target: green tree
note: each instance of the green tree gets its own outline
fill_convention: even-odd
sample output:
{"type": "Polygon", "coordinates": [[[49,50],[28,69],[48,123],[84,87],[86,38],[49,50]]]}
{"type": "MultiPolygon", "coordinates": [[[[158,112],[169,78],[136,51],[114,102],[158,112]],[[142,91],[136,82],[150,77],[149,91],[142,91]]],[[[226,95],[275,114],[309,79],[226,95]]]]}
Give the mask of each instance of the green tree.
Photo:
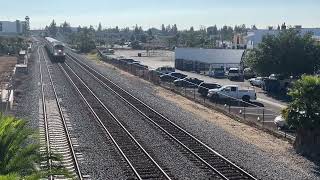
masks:
{"type": "Polygon", "coordinates": [[[58,30],[57,25],[56,27],[56,22],[53,20],[48,28],[49,34],[50,36],[55,37],[56,37],[58,30]]]}
{"type": "Polygon", "coordinates": [[[207,28],[207,33],[209,36],[212,35],[217,35],[218,34],[218,30],[216,25],[212,26],[207,28]]]}
{"type": "Polygon", "coordinates": [[[120,31],[118,26],[116,26],[115,29],[115,33],[119,33],[120,31]]]}
{"type": "Polygon", "coordinates": [[[172,32],[175,36],[178,32],[178,29],[176,24],[174,24],[172,28],[172,32]]]}
{"type": "Polygon", "coordinates": [[[162,34],[165,34],[166,33],[166,29],[164,24],[161,25],[161,30],[162,34]]]}
{"type": "Polygon", "coordinates": [[[273,35],[268,35],[264,37],[262,41],[256,49],[251,52],[250,58],[246,59],[246,62],[251,68],[256,70],[258,74],[265,75],[269,75],[273,73],[277,74],[281,74],[287,76],[298,76],[305,73],[308,74],[312,74],[319,68],[320,62],[320,54],[319,47],[315,45],[314,41],[311,34],[300,35],[299,31],[292,29],[280,31],[277,36],[273,35]]]}
{"type": "Polygon", "coordinates": [[[152,29],[148,29],[147,33],[148,35],[149,40],[155,39],[154,38],[153,34],[152,29]]]}
{"type": "Polygon", "coordinates": [[[102,27],[101,23],[99,23],[97,31],[100,32],[102,31],[102,27]]]}
{"type": "Polygon", "coordinates": [[[72,31],[70,24],[65,21],[61,26],[61,32],[66,36],[68,36],[72,31]]]}
{"type": "Polygon", "coordinates": [[[194,27],[192,25],[189,30],[192,34],[194,31],[194,27]]]}
{"type": "Polygon", "coordinates": [[[227,41],[231,41],[233,37],[233,28],[229,26],[225,26],[227,25],[223,26],[223,27],[220,32],[221,36],[221,38],[224,42],[226,39],[227,41]]]}
{"type": "Polygon", "coordinates": [[[130,43],[132,44],[131,45],[132,49],[142,49],[142,48],[138,41],[134,41],[130,43]]]}
{"type": "Polygon", "coordinates": [[[297,150],[308,153],[312,152],[316,152],[320,155],[320,110],[320,77],[312,76],[308,76],[304,75],[300,80],[296,81],[292,89],[290,90],[289,95],[292,96],[293,100],[283,112],[283,115],[287,121],[289,126],[291,126],[297,129],[297,136],[294,145],[297,150]]]}
{"type": "Polygon", "coordinates": [[[86,53],[91,51],[92,50],[96,48],[94,38],[95,40],[94,34],[95,36],[95,31],[91,25],[88,29],[87,27],[81,28],[80,32],[78,32],[76,39],[76,44],[78,45],[78,49],[82,52],[86,53]]]}

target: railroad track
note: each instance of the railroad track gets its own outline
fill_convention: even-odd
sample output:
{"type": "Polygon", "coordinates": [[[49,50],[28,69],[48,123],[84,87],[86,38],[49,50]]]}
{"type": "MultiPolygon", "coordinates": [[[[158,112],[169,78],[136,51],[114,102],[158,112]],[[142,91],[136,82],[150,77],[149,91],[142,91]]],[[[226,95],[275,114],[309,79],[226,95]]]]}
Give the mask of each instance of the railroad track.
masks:
{"type": "MultiPolygon", "coordinates": [[[[42,162],[41,167],[51,171],[53,166],[58,165],[62,165],[70,174],[78,179],[82,180],[83,178],[79,166],[78,159],[74,150],[73,143],[71,139],[70,134],[68,130],[67,123],[65,118],[57,95],[55,86],[52,78],[50,69],[45,55],[42,47],[40,46],[37,51],[38,52],[39,64],[40,79],[41,87],[41,103],[42,108],[40,112],[41,115],[40,120],[40,142],[41,146],[40,151],[42,154],[46,154],[47,158],[47,162],[42,162]],[[54,154],[62,157],[61,161],[57,165],[58,162],[52,158],[54,154]]],[[[48,179],[66,179],[66,177],[62,174],[52,174],[48,179]]]]}
{"type": "Polygon", "coordinates": [[[59,64],[61,69],[74,87],[97,120],[104,131],[107,134],[126,163],[128,168],[131,170],[131,173],[126,173],[129,179],[171,179],[167,172],[164,171],[160,166],[148,153],[139,143],[134,137],[123,125],[112,113],[103,103],[77,75],[67,64],[59,64]]]}
{"type": "Polygon", "coordinates": [[[218,153],[182,128],[164,116],[160,113],[132,95],[128,92],[117,85],[97,71],[92,68],[86,64],[78,60],[74,55],[68,54],[69,59],[71,60],[95,79],[102,85],[106,88],[110,90],[122,99],[131,106],[138,112],[145,117],[161,130],[184,148],[188,152],[195,157],[204,164],[216,174],[220,176],[223,179],[257,179],[246,171],[218,153]]]}

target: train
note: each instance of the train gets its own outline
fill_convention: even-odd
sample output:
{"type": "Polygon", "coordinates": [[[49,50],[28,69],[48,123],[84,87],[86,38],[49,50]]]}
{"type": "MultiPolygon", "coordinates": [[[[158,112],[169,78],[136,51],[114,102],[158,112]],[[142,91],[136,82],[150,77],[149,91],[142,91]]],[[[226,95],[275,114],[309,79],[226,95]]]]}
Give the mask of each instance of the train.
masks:
{"type": "Polygon", "coordinates": [[[65,52],[65,47],[63,43],[53,38],[49,37],[45,37],[45,46],[50,57],[52,61],[59,62],[64,62],[65,60],[66,53],[65,52]]]}

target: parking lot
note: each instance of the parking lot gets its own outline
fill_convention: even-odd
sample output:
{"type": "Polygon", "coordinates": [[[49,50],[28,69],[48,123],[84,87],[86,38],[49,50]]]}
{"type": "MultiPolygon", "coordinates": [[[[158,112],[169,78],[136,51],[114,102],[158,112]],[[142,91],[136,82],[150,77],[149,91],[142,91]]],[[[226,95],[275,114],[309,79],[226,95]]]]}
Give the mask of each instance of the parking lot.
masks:
{"type": "MultiPolygon", "coordinates": [[[[287,104],[286,103],[268,96],[262,89],[257,87],[251,86],[248,81],[241,82],[235,81],[231,81],[227,78],[219,79],[191,72],[175,70],[178,72],[188,75],[188,77],[194,77],[202,80],[206,82],[213,83],[213,82],[218,83],[222,85],[228,85],[232,84],[241,86],[243,88],[252,88],[256,90],[257,96],[257,103],[262,103],[265,108],[270,110],[274,114],[280,114],[281,109],[285,108],[287,104]]],[[[142,62],[140,63],[149,67],[149,69],[155,69],[159,67],[166,66],[170,66],[174,67],[174,52],[169,51],[158,50],[148,54],[151,56],[143,56],[147,55],[146,51],[138,50],[116,50],[115,53],[116,57],[122,56],[126,58],[130,58],[142,62]],[[138,53],[142,53],[142,57],[138,57],[138,53]]]]}
{"type": "Polygon", "coordinates": [[[294,139],[294,133],[290,130],[279,131],[274,122],[275,118],[280,115],[281,109],[285,107],[286,104],[270,97],[265,94],[261,88],[251,86],[248,81],[241,82],[237,81],[231,81],[226,78],[218,79],[196,73],[176,70],[176,72],[186,75],[192,78],[196,78],[208,83],[217,83],[221,85],[238,85],[240,90],[254,89],[257,96],[257,100],[252,100],[248,102],[231,97],[227,97],[226,99],[209,99],[200,95],[198,92],[198,87],[178,86],[172,82],[166,82],[159,79],[159,72],[155,71],[151,71],[159,67],[166,66],[174,66],[174,53],[170,51],[159,51],[149,56],[145,56],[145,51],[125,50],[119,50],[121,51],[116,51],[114,55],[107,57],[106,61],[132,74],[153,82],[167,89],[205,106],[213,108],[234,118],[247,123],[270,131],[282,136],[289,137],[290,139],[294,139]],[[140,63],[132,62],[133,60],[141,62],[140,63]],[[140,58],[137,53],[142,53],[140,58]]]}

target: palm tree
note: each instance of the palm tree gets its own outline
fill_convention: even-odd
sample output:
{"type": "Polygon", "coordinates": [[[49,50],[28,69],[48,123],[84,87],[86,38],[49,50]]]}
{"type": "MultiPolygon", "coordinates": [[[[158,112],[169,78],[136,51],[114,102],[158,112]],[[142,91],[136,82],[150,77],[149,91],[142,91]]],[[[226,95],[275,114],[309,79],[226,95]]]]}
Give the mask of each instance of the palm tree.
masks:
{"type": "MultiPolygon", "coordinates": [[[[59,174],[67,176],[65,177],[70,177],[69,173],[61,166],[52,167],[51,171],[43,170],[39,170],[38,167],[40,161],[45,161],[49,156],[40,154],[39,148],[39,144],[34,140],[34,132],[26,127],[26,121],[9,116],[5,116],[0,113],[0,180],[5,179],[5,180],[16,179],[39,179],[43,177],[47,177],[51,174],[59,174]]],[[[61,159],[55,155],[50,155],[50,158],[56,161],[61,159]]]]}
{"type": "Polygon", "coordinates": [[[22,120],[12,117],[4,116],[0,113],[0,174],[4,175],[13,174],[18,174],[22,176],[29,175],[36,171],[35,163],[40,159],[40,155],[38,149],[39,145],[34,143],[27,143],[27,142],[33,134],[33,133],[30,129],[26,128],[26,122],[22,120]]]}

